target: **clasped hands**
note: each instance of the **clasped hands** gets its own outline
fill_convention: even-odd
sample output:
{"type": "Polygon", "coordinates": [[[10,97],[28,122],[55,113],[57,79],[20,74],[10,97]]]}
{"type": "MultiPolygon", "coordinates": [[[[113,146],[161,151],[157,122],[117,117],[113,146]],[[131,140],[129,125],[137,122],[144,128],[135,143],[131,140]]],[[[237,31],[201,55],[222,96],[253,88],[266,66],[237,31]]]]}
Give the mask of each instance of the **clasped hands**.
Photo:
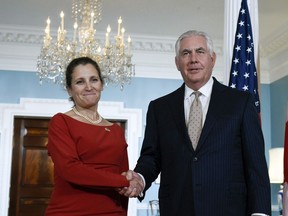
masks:
{"type": "Polygon", "coordinates": [[[126,176],[126,178],[129,182],[129,187],[120,188],[116,191],[120,192],[118,193],[127,197],[133,198],[131,197],[137,197],[143,192],[144,188],[144,184],[143,180],[141,176],[135,172],[131,170],[126,171],[128,172],[123,172],[122,175],[126,176]]]}

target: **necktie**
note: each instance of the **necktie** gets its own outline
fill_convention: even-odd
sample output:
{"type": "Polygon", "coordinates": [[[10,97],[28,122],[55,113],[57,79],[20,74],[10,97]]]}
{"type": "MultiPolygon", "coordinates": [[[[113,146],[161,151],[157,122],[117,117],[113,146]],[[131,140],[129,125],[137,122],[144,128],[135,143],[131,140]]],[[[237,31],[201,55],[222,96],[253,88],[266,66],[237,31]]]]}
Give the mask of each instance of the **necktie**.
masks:
{"type": "Polygon", "coordinates": [[[187,127],[188,127],[188,133],[192,143],[193,148],[196,149],[201,132],[202,128],[202,107],[201,102],[199,99],[199,95],[200,97],[201,93],[197,91],[192,93],[195,94],[195,98],[191,105],[189,115],[189,119],[187,127]]]}

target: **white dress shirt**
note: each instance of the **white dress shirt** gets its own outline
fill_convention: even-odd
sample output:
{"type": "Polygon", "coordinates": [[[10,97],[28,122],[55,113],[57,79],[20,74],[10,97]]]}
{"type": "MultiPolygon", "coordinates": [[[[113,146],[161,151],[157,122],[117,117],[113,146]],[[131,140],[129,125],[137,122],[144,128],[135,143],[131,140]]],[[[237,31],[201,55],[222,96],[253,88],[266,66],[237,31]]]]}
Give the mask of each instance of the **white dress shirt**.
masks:
{"type": "MultiPolygon", "coordinates": [[[[206,117],[206,116],[208,109],[212,91],[214,81],[211,76],[207,83],[198,90],[201,94],[199,97],[200,102],[201,101],[203,117],[202,115],[202,125],[203,127],[206,117]]],[[[189,118],[189,114],[191,105],[196,95],[192,94],[195,91],[191,89],[186,85],[185,86],[184,104],[184,108],[186,124],[187,125],[189,118]]]]}

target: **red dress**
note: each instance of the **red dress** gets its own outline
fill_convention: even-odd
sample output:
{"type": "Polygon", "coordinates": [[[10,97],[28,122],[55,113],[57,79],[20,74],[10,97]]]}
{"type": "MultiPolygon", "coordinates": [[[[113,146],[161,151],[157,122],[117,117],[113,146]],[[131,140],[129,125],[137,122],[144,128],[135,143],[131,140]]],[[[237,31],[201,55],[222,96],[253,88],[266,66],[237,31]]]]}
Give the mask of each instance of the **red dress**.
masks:
{"type": "Polygon", "coordinates": [[[46,211],[46,216],[94,216],[98,215],[121,216],[127,215],[128,198],[120,195],[115,190],[115,188],[129,186],[129,183],[124,176],[120,175],[123,172],[128,170],[128,166],[127,145],[122,128],[116,124],[109,126],[100,126],[84,123],[74,119],[64,114],[58,113],[51,120],[49,124],[47,149],[54,163],[54,188],[49,205],[46,211]]]}

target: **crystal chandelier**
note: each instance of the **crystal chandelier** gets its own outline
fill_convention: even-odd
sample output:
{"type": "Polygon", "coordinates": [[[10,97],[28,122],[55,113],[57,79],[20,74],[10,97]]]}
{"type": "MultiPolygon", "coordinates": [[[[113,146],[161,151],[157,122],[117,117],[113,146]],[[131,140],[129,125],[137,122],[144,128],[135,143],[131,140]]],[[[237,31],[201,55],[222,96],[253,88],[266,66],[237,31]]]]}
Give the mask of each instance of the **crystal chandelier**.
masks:
{"type": "Polygon", "coordinates": [[[110,40],[110,35],[111,29],[108,24],[104,45],[97,39],[95,37],[96,30],[94,26],[102,20],[102,0],[73,0],[72,7],[72,17],[74,21],[74,34],[72,39],[68,39],[66,36],[66,31],[64,27],[64,15],[63,10],[60,15],[61,19],[61,24],[58,30],[57,36],[57,40],[53,40],[50,34],[50,20],[48,17],[43,43],[40,54],[37,60],[37,72],[41,85],[43,80],[47,81],[51,81],[55,83],[65,85],[65,70],[70,61],[75,58],[85,56],[89,57],[95,60],[99,65],[106,84],[120,85],[121,91],[126,83],[130,83],[132,77],[135,73],[135,68],[131,60],[132,56],[131,51],[131,39],[129,35],[126,43],[124,36],[125,30],[122,26],[122,21],[121,16],[118,20],[118,31],[113,44],[110,40]]]}

